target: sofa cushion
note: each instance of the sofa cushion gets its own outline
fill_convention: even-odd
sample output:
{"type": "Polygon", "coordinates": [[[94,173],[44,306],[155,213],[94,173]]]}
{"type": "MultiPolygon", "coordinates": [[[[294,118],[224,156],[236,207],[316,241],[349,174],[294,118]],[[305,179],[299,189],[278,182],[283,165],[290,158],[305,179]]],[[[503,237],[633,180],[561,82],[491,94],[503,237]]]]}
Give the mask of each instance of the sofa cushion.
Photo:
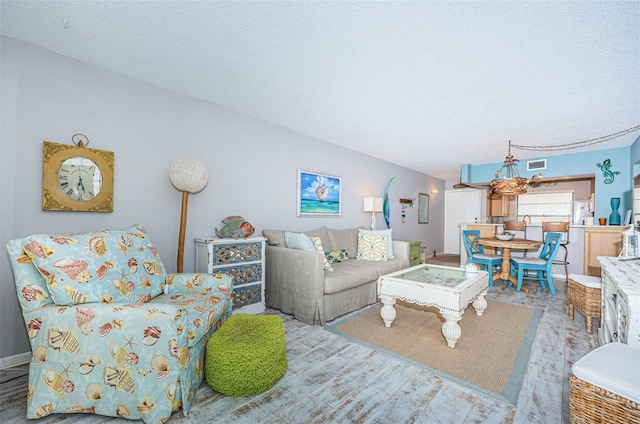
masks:
{"type": "Polygon", "coordinates": [[[295,233],[286,231],[285,234],[285,239],[286,247],[289,248],[302,250],[309,251],[316,251],[316,247],[309,237],[303,233],[295,233]]]}
{"type": "Polygon", "coordinates": [[[345,249],[349,258],[356,258],[357,252],[357,239],[360,228],[353,228],[351,229],[343,229],[339,230],[331,229],[327,229],[328,235],[332,246],[332,250],[338,250],[345,249]]]}
{"type": "Polygon", "coordinates": [[[334,272],[324,274],[324,294],[330,294],[339,292],[366,284],[377,279],[379,274],[374,261],[362,261],[354,260],[352,261],[344,261],[333,265],[334,272]]]}
{"type": "Polygon", "coordinates": [[[386,235],[365,233],[365,234],[358,234],[358,247],[357,258],[358,260],[373,261],[386,261],[388,258],[388,236],[386,235]]]}
{"type": "Polygon", "coordinates": [[[390,259],[386,261],[377,261],[373,262],[374,266],[375,266],[379,276],[385,275],[408,267],[410,262],[406,259],[394,258],[395,259],[390,259]]]}
{"type": "Polygon", "coordinates": [[[387,235],[388,237],[388,246],[387,244],[388,251],[387,258],[392,260],[395,256],[393,250],[392,233],[392,229],[380,230],[372,230],[360,229],[358,234],[372,234],[387,235]]]}
{"type": "Polygon", "coordinates": [[[267,238],[266,242],[270,245],[275,246],[286,247],[285,234],[286,230],[270,230],[266,229],[262,231],[262,235],[267,238]]]}
{"type": "Polygon", "coordinates": [[[315,247],[315,251],[323,257],[323,266],[325,270],[333,272],[334,270],[328,258],[326,257],[324,249],[320,237],[314,236],[315,237],[310,237],[311,242],[313,243],[315,247]]]}
{"type": "MultiPolygon", "coordinates": [[[[193,347],[204,336],[208,333],[212,332],[212,327],[216,321],[225,314],[230,306],[226,299],[225,295],[215,288],[214,290],[206,292],[171,293],[167,294],[162,294],[152,299],[149,303],[155,303],[163,305],[173,305],[186,311],[188,323],[188,346],[193,347]]],[[[153,333],[148,334],[145,329],[145,338],[149,337],[153,337],[153,333]]]]}
{"type": "MultiPolygon", "coordinates": [[[[288,231],[282,230],[262,230],[262,234],[267,238],[267,243],[272,246],[286,247],[285,233],[288,231]]],[[[327,251],[333,250],[332,244],[325,226],[322,226],[314,230],[297,232],[298,233],[303,233],[309,237],[317,236],[322,240],[323,248],[327,251]]]]}
{"type": "Polygon", "coordinates": [[[316,237],[320,237],[324,251],[330,251],[334,249],[332,245],[331,241],[329,237],[328,230],[324,225],[314,230],[308,231],[303,231],[309,238],[316,237]]]}
{"type": "Polygon", "coordinates": [[[68,305],[98,302],[116,302],[120,303],[145,302],[161,293],[166,271],[156,250],[142,226],[135,225],[119,230],[108,230],[80,234],[36,235],[27,238],[23,250],[29,256],[44,279],[53,301],[59,305],[68,305]]]}

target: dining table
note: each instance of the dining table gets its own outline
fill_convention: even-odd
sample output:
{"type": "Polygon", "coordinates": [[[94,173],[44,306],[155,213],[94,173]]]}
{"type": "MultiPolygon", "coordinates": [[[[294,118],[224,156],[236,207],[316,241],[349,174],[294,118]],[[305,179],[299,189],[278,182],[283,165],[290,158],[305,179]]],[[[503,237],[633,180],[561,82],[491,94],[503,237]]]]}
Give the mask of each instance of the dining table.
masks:
{"type": "MultiPolygon", "coordinates": [[[[521,238],[514,238],[510,240],[503,240],[493,237],[482,237],[477,239],[477,243],[483,246],[489,247],[500,248],[502,252],[502,261],[500,273],[493,276],[493,281],[502,280],[506,283],[508,282],[512,283],[514,287],[517,287],[517,278],[510,274],[511,249],[522,250],[537,249],[543,244],[541,241],[521,238]]],[[[526,287],[520,288],[525,292],[529,292],[526,287]]]]}

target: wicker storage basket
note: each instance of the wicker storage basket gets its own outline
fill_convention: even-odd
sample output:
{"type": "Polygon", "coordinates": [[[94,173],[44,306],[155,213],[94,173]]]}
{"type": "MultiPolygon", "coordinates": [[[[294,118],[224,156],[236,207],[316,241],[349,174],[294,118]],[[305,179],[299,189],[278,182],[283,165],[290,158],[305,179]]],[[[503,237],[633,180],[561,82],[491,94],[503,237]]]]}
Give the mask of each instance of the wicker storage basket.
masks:
{"type": "Polygon", "coordinates": [[[618,423],[633,424],[640,424],[640,404],[610,392],[602,388],[582,380],[574,376],[570,376],[570,424],[618,423]]]}
{"type": "Polygon", "coordinates": [[[601,318],[601,289],[599,288],[588,287],[577,282],[570,278],[568,280],[567,293],[568,315],[570,319],[574,319],[574,307],[576,307],[586,316],[586,329],[587,333],[592,333],[592,322],[593,318],[601,318]]]}

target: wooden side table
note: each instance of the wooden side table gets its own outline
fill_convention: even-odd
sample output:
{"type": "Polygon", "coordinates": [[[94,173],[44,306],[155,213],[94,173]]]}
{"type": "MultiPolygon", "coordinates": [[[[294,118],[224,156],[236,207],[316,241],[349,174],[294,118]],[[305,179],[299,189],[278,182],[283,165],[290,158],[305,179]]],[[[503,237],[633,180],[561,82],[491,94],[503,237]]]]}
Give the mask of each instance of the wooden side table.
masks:
{"type": "Polygon", "coordinates": [[[424,262],[424,260],[421,261],[421,242],[419,241],[409,241],[410,245],[410,253],[409,258],[410,262],[410,266],[413,266],[418,265],[424,262]]]}
{"type": "Polygon", "coordinates": [[[196,272],[211,273],[224,273],[229,275],[233,278],[234,286],[232,298],[233,302],[234,314],[239,312],[256,314],[264,311],[266,307],[264,289],[265,242],[267,238],[261,237],[252,237],[244,239],[220,238],[195,238],[196,250],[196,272]]]}

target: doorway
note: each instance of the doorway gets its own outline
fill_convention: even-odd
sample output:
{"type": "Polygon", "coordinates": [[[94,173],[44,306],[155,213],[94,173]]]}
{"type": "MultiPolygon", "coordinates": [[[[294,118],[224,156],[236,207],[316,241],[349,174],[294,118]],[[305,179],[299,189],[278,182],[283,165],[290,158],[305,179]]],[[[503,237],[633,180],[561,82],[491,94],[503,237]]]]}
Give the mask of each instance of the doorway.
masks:
{"type": "Polygon", "coordinates": [[[445,190],[445,215],[444,224],[445,228],[444,241],[444,253],[460,255],[461,251],[461,246],[460,223],[466,223],[481,222],[482,218],[482,208],[483,190],[474,189],[445,190]]]}

